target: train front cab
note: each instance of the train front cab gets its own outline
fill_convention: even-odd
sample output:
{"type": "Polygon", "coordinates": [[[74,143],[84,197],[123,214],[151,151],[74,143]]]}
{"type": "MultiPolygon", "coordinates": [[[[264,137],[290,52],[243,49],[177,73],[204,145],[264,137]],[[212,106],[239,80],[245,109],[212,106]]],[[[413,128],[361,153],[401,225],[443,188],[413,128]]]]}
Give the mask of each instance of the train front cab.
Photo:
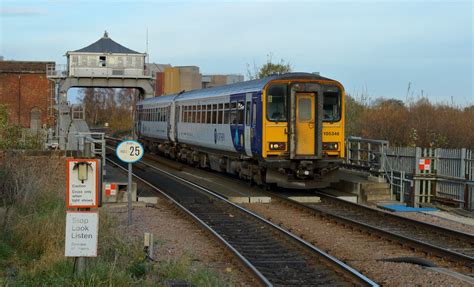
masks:
{"type": "Polygon", "coordinates": [[[263,110],[262,156],[267,167],[266,183],[275,183],[280,186],[294,188],[312,188],[321,187],[321,180],[328,172],[337,168],[344,156],[344,90],[341,84],[335,81],[327,80],[299,80],[295,81],[282,80],[270,82],[265,88],[262,96],[263,110]]]}

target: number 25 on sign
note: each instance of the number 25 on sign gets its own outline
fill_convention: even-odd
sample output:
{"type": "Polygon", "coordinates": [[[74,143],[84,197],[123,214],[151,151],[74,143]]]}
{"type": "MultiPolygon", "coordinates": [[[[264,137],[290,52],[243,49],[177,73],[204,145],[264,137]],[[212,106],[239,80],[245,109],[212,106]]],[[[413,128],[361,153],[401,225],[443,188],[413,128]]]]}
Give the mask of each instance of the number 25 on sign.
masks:
{"type": "Polygon", "coordinates": [[[134,163],[138,161],[143,157],[144,151],[143,147],[139,142],[132,140],[126,140],[128,141],[124,141],[119,144],[116,150],[116,154],[118,158],[122,161],[126,163],[134,163]]]}
{"type": "Polygon", "coordinates": [[[132,200],[131,192],[132,178],[132,163],[139,161],[143,157],[144,151],[143,146],[139,142],[132,140],[128,140],[120,143],[116,150],[117,157],[122,161],[128,164],[128,185],[127,189],[128,199],[128,226],[132,225],[132,208],[131,204],[132,200]]]}

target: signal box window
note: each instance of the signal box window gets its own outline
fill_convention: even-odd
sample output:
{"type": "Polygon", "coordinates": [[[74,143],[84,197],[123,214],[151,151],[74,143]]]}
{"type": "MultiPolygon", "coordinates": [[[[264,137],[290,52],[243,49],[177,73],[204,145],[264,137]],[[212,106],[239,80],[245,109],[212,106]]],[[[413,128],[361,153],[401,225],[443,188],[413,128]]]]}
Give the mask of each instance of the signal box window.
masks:
{"type": "Polygon", "coordinates": [[[340,96],[339,92],[324,92],[323,107],[323,120],[326,122],[335,122],[340,120],[341,118],[341,105],[340,96]]]}
{"type": "Polygon", "coordinates": [[[287,85],[271,85],[267,90],[266,96],[267,106],[267,120],[275,122],[283,122],[287,121],[287,85]]]}
{"type": "Polygon", "coordinates": [[[106,56],[100,56],[99,58],[99,62],[100,66],[105,67],[106,65],[106,56]]]}

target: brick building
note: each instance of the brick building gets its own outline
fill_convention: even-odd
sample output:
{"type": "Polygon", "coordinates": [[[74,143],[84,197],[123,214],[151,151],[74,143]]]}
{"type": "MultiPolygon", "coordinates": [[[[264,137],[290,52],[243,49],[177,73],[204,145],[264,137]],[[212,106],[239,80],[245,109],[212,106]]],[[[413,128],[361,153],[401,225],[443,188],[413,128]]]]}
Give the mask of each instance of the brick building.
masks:
{"type": "Polygon", "coordinates": [[[5,104],[9,107],[10,123],[19,125],[34,130],[38,129],[47,123],[47,113],[51,96],[51,89],[54,89],[54,85],[46,78],[46,64],[54,64],[54,62],[11,61],[0,61],[0,104],[5,104]]]}

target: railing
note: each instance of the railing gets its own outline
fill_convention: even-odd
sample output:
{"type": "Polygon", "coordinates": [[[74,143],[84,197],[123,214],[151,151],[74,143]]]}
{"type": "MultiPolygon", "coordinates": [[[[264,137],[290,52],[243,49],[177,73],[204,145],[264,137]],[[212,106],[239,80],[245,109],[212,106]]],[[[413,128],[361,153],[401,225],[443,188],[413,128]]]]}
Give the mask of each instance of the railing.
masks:
{"type": "Polygon", "coordinates": [[[129,67],[109,67],[87,66],[83,66],[71,67],[71,70],[69,70],[67,65],[63,64],[48,64],[46,67],[46,73],[48,78],[65,78],[70,76],[75,77],[92,77],[123,78],[133,78],[137,77],[142,78],[151,78],[152,76],[151,71],[146,69],[140,69],[129,67]]]}
{"type": "Polygon", "coordinates": [[[346,165],[350,168],[363,169],[377,175],[383,175],[390,183],[393,198],[417,206],[436,201],[458,206],[470,210],[474,210],[474,152],[467,149],[423,149],[419,147],[389,147],[388,142],[351,137],[346,141],[346,165]]]}
{"type": "Polygon", "coordinates": [[[80,132],[75,134],[78,139],[78,146],[77,150],[82,152],[84,154],[90,154],[101,158],[101,161],[103,168],[102,170],[103,172],[102,176],[105,176],[106,172],[105,166],[106,164],[106,154],[105,137],[105,133],[93,132],[80,132]]]}
{"type": "Polygon", "coordinates": [[[67,69],[67,65],[63,64],[47,64],[46,69],[46,73],[48,78],[64,78],[68,76],[67,69]]]}

